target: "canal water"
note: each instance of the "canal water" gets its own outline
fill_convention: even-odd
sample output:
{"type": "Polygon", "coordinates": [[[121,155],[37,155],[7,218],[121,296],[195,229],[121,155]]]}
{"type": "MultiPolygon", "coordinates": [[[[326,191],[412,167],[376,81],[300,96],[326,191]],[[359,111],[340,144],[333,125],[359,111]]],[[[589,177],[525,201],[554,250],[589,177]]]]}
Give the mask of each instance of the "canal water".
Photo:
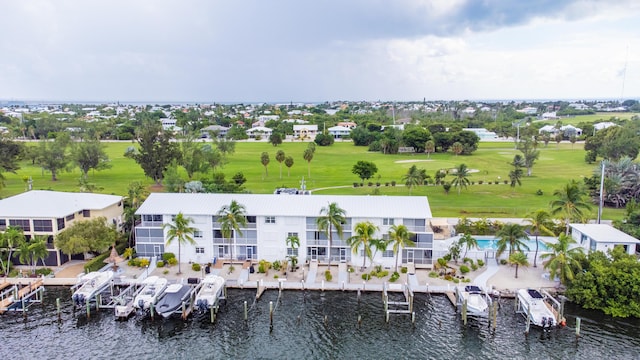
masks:
{"type": "Polygon", "coordinates": [[[615,319],[567,304],[566,311],[569,326],[545,332],[534,328],[526,337],[524,319],[514,313],[514,300],[501,299],[498,315],[498,325],[494,332],[485,321],[472,320],[465,326],[445,296],[415,294],[416,321],[414,326],[407,315],[391,315],[390,322],[385,323],[381,293],[364,293],[359,300],[355,292],[313,292],[269,290],[255,303],[255,291],[230,289],[214,324],[209,323],[209,314],[198,314],[185,321],[178,319],[154,319],[135,315],[126,321],[116,321],[111,310],[93,311],[89,319],[82,309],[74,312],[68,288],[47,288],[44,303],[32,306],[26,319],[19,313],[10,313],[0,316],[0,357],[6,359],[291,359],[594,359],[638,359],[640,355],[640,322],[636,319],[615,319]],[[582,319],[581,337],[576,341],[574,325],[576,315],[582,319]],[[57,320],[55,298],[61,298],[63,308],[62,321],[57,320]],[[273,329],[269,327],[269,302],[274,303],[273,329]],[[244,321],[243,301],[249,303],[248,322],[244,321]]]}

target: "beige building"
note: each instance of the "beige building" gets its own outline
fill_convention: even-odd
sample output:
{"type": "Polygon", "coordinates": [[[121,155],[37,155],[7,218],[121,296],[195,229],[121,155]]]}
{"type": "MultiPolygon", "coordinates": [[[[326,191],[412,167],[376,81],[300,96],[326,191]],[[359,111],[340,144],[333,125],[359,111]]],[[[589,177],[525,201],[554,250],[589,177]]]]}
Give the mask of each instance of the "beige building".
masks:
{"type": "MultiPolygon", "coordinates": [[[[69,260],[69,256],[62,253],[54,247],[54,236],[79,221],[88,220],[99,217],[105,217],[108,223],[120,226],[123,221],[123,200],[122,196],[86,193],[79,193],[33,190],[0,200],[0,232],[5,231],[7,227],[12,226],[22,228],[27,239],[32,239],[35,235],[47,237],[47,247],[50,253],[44,264],[50,266],[59,266],[69,260]]],[[[82,260],[85,256],[80,254],[77,258],[82,260]]]]}

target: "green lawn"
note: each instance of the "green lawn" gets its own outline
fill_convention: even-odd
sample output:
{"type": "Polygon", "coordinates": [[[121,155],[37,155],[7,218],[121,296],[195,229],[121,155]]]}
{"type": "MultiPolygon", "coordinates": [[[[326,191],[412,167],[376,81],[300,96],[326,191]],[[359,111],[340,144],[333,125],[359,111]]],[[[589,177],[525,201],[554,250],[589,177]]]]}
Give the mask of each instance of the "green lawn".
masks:
{"type": "MultiPolygon", "coordinates": [[[[428,196],[434,217],[478,216],[497,217],[523,217],[530,211],[540,208],[546,208],[553,197],[553,192],[571,179],[579,179],[592,174],[595,166],[584,163],[585,152],[580,144],[561,143],[559,147],[554,143],[541,147],[541,155],[533,170],[533,176],[523,178],[522,185],[515,188],[502,184],[489,184],[485,182],[508,179],[512,157],[517,153],[512,142],[481,143],[479,149],[472,156],[457,156],[450,154],[432,154],[429,160],[426,155],[403,154],[389,155],[367,152],[365,147],[356,147],[349,143],[337,143],[329,147],[318,147],[310,166],[311,178],[307,173],[307,164],[302,157],[306,143],[286,142],[276,148],[267,143],[243,142],[237,144],[235,153],[223,170],[228,179],[241,170],[247,178],[246,188],[255,193],[271,193],[277,187],[299,187],[300,181],[304,176],[308,189],[342,186],[346,187],[315,191],[322,194],[409,195],[408,189],[402,186],[385,186],[386,182],[394,180],[400,185],[402,176],[412,164],[425,169],[431,177],[439,169],[452,168],[461,163],[466,163],[469,168],[478,170],[469,179],[477,183],[462,190],[460,196],[454,188],[447,196],[442,187],[424,186],[413,190],[413,196],[428,196]],[[353,183],[360,181],[350,170],[358,160],[374,161],[379,170],[372,182],[381,182],[381,187],[353,188],[353,183]],[[280,149],[293,157],[295,162],[288,177],[286,165],[282,165],[282,178],[279,177],[279,164],[275,159],[275,152],[280,149]],[[260,161],[260,153],[267,150],[271,159],[266,177],[260,161]],[[538,189],[542,190],[543,196],[535,195],[538,189]],[[479,185],[478,180],[483,180],[485,184],[479,185]]],[[[131,142],[107,143],[107,150],[113,166],[110,170],[90,173],[90,181],[103,188],[102,193],[125,194],[128,183],[137,180],[153,185],[152,181],[145,177],[140,167],[132,160],[124,158],[123,154],[131,142]]],[[[17,174],[5,174],[7,187],[0,191],[0,196],[4,197],[24,191],[23,176],[32,176],[35,189],[49,189],[65,191],[79,191],[78,180],[81,172],[77,169],[59,174],[59,181],[53,182],[49,173],[43,173],[40,168],[25,162],[17,174]]],[[[605,209],[604,218],[622,218],[623,210],[605,209]]]]}
{"type": "Polygon", "coordinates": [[[640,115],[639,113],[625,112],[600,112],[595,114],[589,115],[582,115],[570,117],[564,117],[560,119],[557,119],[541,121],[541,123],[554,125],[558,122],[560,122],[564,125],[577,125],[580,123],[595,123],[605,121],[609,121],[613,118],[620,119],[630,119],[631,117],[640,115]]]}

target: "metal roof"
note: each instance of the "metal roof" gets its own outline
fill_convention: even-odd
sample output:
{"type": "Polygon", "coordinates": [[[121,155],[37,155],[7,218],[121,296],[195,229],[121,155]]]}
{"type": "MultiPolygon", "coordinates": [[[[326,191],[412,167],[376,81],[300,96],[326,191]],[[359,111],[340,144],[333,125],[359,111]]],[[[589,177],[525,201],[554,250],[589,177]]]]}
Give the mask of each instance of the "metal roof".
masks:
{"type": "Polygon", "coordinates": [[[63,192],[40,190],[33,190],[1,200],[0,201],[0,217],[5,218],[60,218],[82,210],[95,210],[102,209],[119,202],[123,200],[121,196],[88,193],[81,193],[63,192]]]}
{"type": "Polygon", "coordinates": [[[153,214],[172,215],[180,212],[186,215],[212,215],[218,212],[222,206],[230,204],[233,199],[245,206],[247,215],[260,216],[318,216],[322,208],[333,202],[346,211],[347,217],[356,218],[431,218],[432,216],[428,200],[426,196],[367,196],[345,195],[285,195],[263,194],[195,194],[173,193],[152,193],[136,212],[138,214],[153,214]]]}
{"type": "Polygon", "coordinates": [[[597,242],[604,243],[640,243],[640,240],[637,239],[607,224],[570,224],[571,227],[577,230],[581,233],[591,238],[597,242]]]}

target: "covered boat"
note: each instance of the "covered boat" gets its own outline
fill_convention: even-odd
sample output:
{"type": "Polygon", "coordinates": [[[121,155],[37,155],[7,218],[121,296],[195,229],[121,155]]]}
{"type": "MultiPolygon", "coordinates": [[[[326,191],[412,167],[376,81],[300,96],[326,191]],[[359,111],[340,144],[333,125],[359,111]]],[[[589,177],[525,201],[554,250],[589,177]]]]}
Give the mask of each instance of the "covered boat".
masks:
{"type": "Polygon", "coordinates": [[[557,307],[559,307],[559,303],[546,292],[541,291],[534,289],[519,289],[517,293],[518,305],[519,312],[533,324],[542,328],[556,326],[558,323],[558,314],[557,307]]]}
{"type": "Polygon", "coordinates": [[[170,284],[166,289],[163,295],[155,306],[156,312],[166,318],[181,308],[182,304],[187,301],[191,293],[192,289],[190,285],[174,284],[170,284]]]}

